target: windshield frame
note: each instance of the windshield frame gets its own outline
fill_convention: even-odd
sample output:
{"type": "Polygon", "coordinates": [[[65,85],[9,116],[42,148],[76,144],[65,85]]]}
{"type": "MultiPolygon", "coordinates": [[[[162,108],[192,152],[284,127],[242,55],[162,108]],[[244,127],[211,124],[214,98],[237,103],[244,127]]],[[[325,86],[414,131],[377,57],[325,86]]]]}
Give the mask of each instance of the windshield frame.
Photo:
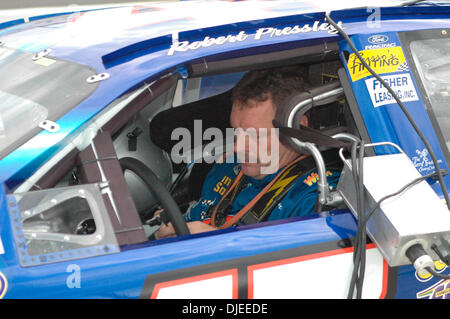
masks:
{"type": "MultiPolygon", "coordinates": [[[[411,43],[415,41],[439,39],[448,39],[450,42],[450,29],[441,28],[439,29],[432,29],[402,32],[398,33],[405,55],[410,66],[410,70],[415,79],[428,115],[445,158],[446,162],[450,164],[450,147],[448,147],[441,128],[441,124],[438,120],[436,115],[428,93],[424,85],[422,77],[411,49],[411,43]]],[[[450,55],[449,57],[449,63],[450,61],[450,55]]]]}

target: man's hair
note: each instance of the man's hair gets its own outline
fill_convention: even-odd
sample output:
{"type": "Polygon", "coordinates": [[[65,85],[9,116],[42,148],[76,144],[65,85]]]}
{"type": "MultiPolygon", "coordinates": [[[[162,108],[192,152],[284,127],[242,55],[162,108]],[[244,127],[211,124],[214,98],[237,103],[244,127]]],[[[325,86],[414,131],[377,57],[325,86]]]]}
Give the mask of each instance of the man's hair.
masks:
{"type": "Polygon", "coordinates": [[[304,80],[307,74],[307,68],[304,66],[299,65],[295,66],[282,67],[251,71],[245,74],[232,91],[232,103],[239,102],[242,106],[249,107],[248,100],[254,100],[257,102],[263,102],[271,98],[275,108],[277,108],[285,98],[295,92],[302,92],[310,86],[304,80]]]}

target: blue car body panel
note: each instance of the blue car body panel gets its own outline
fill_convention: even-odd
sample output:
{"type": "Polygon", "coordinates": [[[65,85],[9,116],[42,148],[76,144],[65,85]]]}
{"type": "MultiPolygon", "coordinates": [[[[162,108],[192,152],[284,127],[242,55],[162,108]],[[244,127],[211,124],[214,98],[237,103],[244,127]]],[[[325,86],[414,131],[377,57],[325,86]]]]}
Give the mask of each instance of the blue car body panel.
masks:
{"type": "MultiPolygon", "coordinates": [[[[338,251],[350,252],[350,239],[356,235],[357,222],[348,210],[337,211],[306,218],[297,218],[276,222],[217,231],[212,233],[175,238],[122,247],[119,253],[60,262],[30,267],[22,267],[17,256],[18,250],[13,241],[13,223],[9,218],[7,196],[58,151],[71,142],[70,138],[103,109],[115,100],[144,82],[151,82],[168,73],[183,72],[189,62],[207,58],[213,60],[231,54],[263,52],[282,47],[305,46],[320,42],[335,42],[339,36],[334,32],[318,29],[325,23],[323,10],[307,3],[286,2],[278,6],[262,5],[254,19],[218,24],[204,14],[200,20],[188,9],[186,14],[170,15],[172,4],[166,4],[106,9],[31,19],[29,23],[11,22],[0,26],[0,40],[17,49],[33,52],[51,48],[50,58],[62,59],[91,67],[98,73],[109,72],[110,78],[100,83],[94,93],[56,121],[61,128],[56,134],[43,131],[0,160],[0,248],[0,280],[0,297],[11,298],[147,298],[155,297],[155,289],[160,283],[219,272],[236,271],[237,290],[232,293],[234,297],[244,298],[253,297],[248,269],[256,269],[255,265],[270,264],[279,259],[287,260],[338,251]],[[181,51],[170,51],[174,37],[181,41],[202,41],[205,37],[214,38],[231,35],[238,36],[242,31],[240,40],[181,51]],[[90,39],[78,38],[77,27],[90,26],[103,18],[109,20],[109,25],[102,26],[102,37],[90,39]],[[262,34],[262,28],[292,28],[296,25],[309,30],[295,34],[262,34]],[[124,21],[125,29],[113,29],[114,20],[124,21]],[[74,30],[73,39],[61,37],[68,30],[74,30]]],[[[331,16],[342,24],[360,51],[370,44],[369,40],[374,34],[385,36],[397,47],[402,47],[397,32],[437,28],[450,28],[450,6],[425,5],[405,8],[380,8],[380,24],[375,28],[366,22],[372,12],[365,9],[333,11],[331,16]]],[[[419,138],[412,135],[410,125],[396,106],[374,108],[364,78],[350,82],[372,142],[388,140],[399,144],[412,159],[424,147],[419,138]],[[385,127],[379,128],[379,122],[386,123],[385,127]]],[[[386,266],[381,298],[428,298],[449,283],[435,278],[420,278],[412,265],[393,268],[386,266]]],[[[423,99],[411,72],[407,70],[382,75],[409,75],[419,99],[406,103],[412,115],[428,138],[445,170],[448,166],[423,104],[423,99]]],[[[346,64],[342,51],[350,51],[344,40],[339,43],[342,62],[346,64]]],[[[376,154],[392,153],[390,149],[379,147],[376,154]]],[[[222,2],[220,5],[231,10],[235,4],[222,2]]],[[[190,2],[176,3],[184,8],[194,5],[190,2]]],[[[432,188],[441,196],[441,189],[434,183],[432,188]]],[[[438,271],[449,273],[448,269],[443,265],[438,271]]],[[[450,177],[446,176],[445,181],[450,188],[450,177]]]]}
{"type": "Polygon", "coordinates": [[[267,254],[280,250],[279,241],[279,231],[284,232],[286,240],[281,248],[286,250],[304,245],[311,245],[341,239],[329,225],[336,223],[341,227],[347,226],[353,221],[351,215],[345,214],[340,217],[335,217],[312,219],[301,224],[306,228],[300,227],[298,223],[291,223],[284,225],[276,225],[262,229],[258,228],[244,231],[224,231],[216,238],[221,241],[220,245],[212,245],[210,236],[203,236],[185,241],[179,239],[175,241],[171,240],[162,245],[142,244],[137,247],[128,247],[122,250],[120,254],[56,263],[42,267],[21,268],[17,266],[9,269],[11,274],[20,272],[20,277],[16,280],[13,276],[9,276],[11,283],[8,293],[8,297],[15,298],[22,298],[26,292],[26,298],[50,298],[56,295],[79,298],[122,298],[137,297],[141,295],[145,280],[149,275],[191,268],[213,262],[218,264],[222,262],[254,255],[267,254]],[[67,272],[68,266],[75,263],[78,265],[82,272],[81,289],[69,289],[66,284],[69,273],[67,272]],[[42,288],[33,292],[29,289],[30,285],[42,288]],[[49,281],[60,282],[58,286],[48,285],[49,281]],[[227,255],[223,253],[223,246],[228,247],[227,255]],[[265,239],[264,244],[258,240],[262,235],[265,239]],[[254,243],[251,245],[242,245],[241,242],[254,243]],[[98,284],[102,282],[108,283],[105,285],[98,284]],[[61,289],[57,293],[54,289],[61,289]],[[321,230],[315,233],[314,229],[321,230]],[[122,274],[127,274],[125,279],[122,274]]]}

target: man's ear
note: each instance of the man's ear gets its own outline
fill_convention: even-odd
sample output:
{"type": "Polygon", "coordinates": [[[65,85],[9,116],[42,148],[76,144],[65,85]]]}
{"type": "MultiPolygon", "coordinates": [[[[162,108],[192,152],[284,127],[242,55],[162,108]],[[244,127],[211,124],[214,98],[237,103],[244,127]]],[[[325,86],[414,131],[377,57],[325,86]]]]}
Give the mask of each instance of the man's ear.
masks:
{"type": "Polygon", "coordinates": [[[307,127],[309,123],[308,122],[308,117],[305,115],[303,115],[300,122],[300,125],[307,127]]]}

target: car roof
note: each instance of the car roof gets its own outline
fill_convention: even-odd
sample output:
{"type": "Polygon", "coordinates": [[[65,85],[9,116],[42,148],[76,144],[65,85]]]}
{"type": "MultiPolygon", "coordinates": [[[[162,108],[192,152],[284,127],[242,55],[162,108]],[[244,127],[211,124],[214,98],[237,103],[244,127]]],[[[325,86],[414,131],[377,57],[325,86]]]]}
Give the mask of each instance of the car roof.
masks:
{"type": "MultiPolygon", "coordinates": [[[[370,16],[370,8],[386,6],[382,15],[386,15],[405,0],[364,0],[356,2],[349,0],[324,0],[314,3],[310,1],[291,1],[191,1],[151,3],[139,5],[124,6],[65,13],[59,13],[16,20],[0,24],[0,43],[7,47],[36,53],[48,49],[52,50],[48,56],[85,65],[100,73],[120,74],[120,83],[114,83],[109,82],[110,89],[120,94],[142,81],[150,74],[159,74],[162,70],[201,56],[192,50],[182,56],[176,56],[166,53],[171,44],[181,41],[201,40],[208,36],[232,34],[244,30],[251,32],[262,27],[303,22],[311,24],[315,21],[323,20],[323,13],[332,10],[340,10],[340,16],[349,18],[355,22],[365,22],[370,16]],[[121,83],[126,83],[128,88],[121,87],[121,83]]],[[[219,54],[228,49],[227,45],[213,45],[207,50],[197,50],[208,55],[219,54]]],[[[348,31],[348,34],[379,31],[363,25],[348,31]]],[[[261,46],[277,41],[260,41],[261,46]]],[[[250,40],[247,47],[256,46],[250,40]]],[[[397,16],[404,13],[399,10],[397,16]]],[[[314,33],[309,38],[317,37],[314,33]]]]}
{"type": "MultiPolygon", "coordinates": [[[[46,49],[51,49],[49,56],[58,58],[88,66],[100,73],[118,64],[134,65],[152,60],[152,56],[147,54],[147,59],[137,61],[133,58],[117,59],[135,50],[148,50],[147,53],[159,51],[161,44],[168,44],[192,38],[199,38],[203,35],[240,30],[251,29],[271,24],[281,24],[298,19],[315,20],[326,11],[337,10],[344,12],[352,12],[344,9],[363,8],[363,13],[353,19],[367,19],[367,8],[399,6],[405,0],[365,0],[356,2],[349,0],[324,0],[314,3],[307,1],[294,1],[207,1],[153,2],[146,4],[104,8],[68,13],[58,13],[16,20],[0,24],[0,40],[4,46],[36,53],[46,49]],[[111,59],[116,61],[111,64],[111,59]]],[[[131,83],[125,77],[124,82],[131,83]]],[[[365,32],[363,28],[358,32],[365,32]]]]}
{"type": "Polygon", "coordinates": [[[59,13],[16,20],[1,24],[0,28],[10,27],[0,31],[0,39],[11,47],[32,52],[38,52],[44,49],[51,48],[55,57],[62,58],[88,65],[94,68],[100,68],[100,58],[121,48],[146,40],[169,36],[175,41],[179,34],[188,31],[210,28],[251,21],[311,13],[321,12],[366,6],[394,6],[406,2],[402,0],[366,0],[357,2],[346,0],[341,1],[327,0],[313,3],[308,1],[191,1],[152,3],[129,6],[113,7],[69,13],[59,13]]]}

